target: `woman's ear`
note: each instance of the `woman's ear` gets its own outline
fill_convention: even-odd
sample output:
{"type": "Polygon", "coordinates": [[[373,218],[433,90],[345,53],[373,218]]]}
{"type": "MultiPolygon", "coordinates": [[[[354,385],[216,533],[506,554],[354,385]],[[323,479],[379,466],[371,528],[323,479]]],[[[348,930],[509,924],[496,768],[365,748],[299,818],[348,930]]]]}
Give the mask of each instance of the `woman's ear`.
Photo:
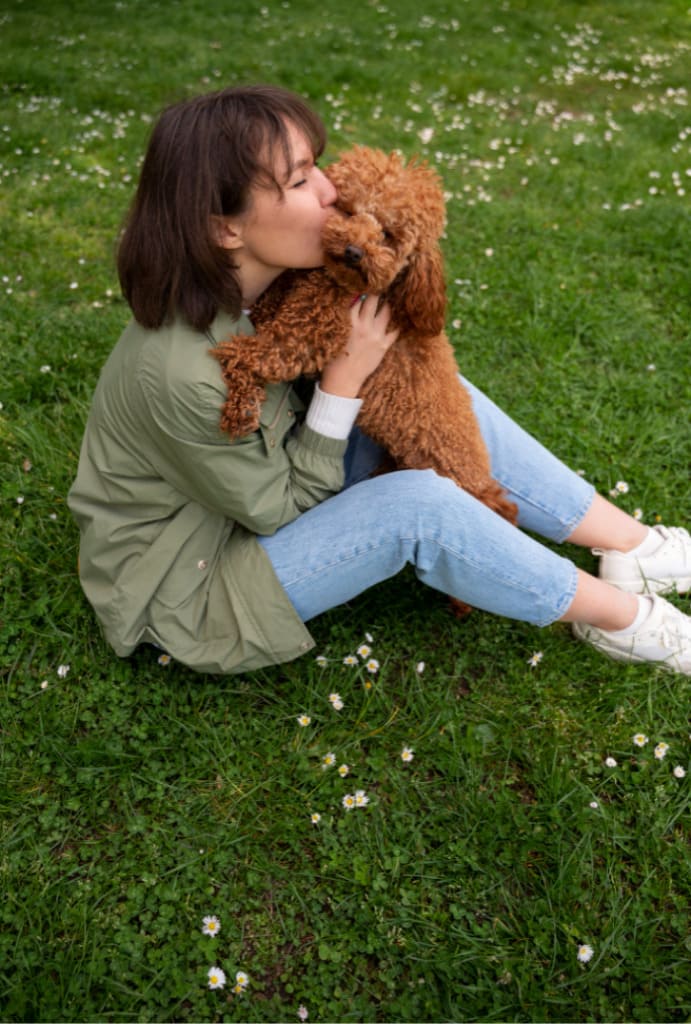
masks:
{"type": "Polygon", "coordinates": [[[211,229],[212,237],[216,244],[225,249],[234,250],[241,248],[243,245],[241,225],[237,219],[219,215],[213,215],[211,218],[211,229]]]}

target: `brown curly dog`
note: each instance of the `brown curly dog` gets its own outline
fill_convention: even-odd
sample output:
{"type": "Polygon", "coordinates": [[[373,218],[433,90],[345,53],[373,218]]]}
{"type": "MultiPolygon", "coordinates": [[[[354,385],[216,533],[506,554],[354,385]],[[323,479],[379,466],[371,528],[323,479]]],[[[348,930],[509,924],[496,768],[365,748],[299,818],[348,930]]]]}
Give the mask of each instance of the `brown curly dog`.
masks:
{"type": "Polygon", "coordinates": [[[388,452],[397,468],[434,468],[513,523],[518,511],[491,474],[488,454],[474,415],[469,394],[460,381],[454,351],[444,331],[446,298],[440,240],[445,224],[445,205],[440,179],[428,165],[365,147],[354,147],[325,170],[338,192],[337,207],[323,229],[325,268],[284,273],[257,302],[251,314],[256,336],[232,336],[214,350],[229,389],[220,425],[232,438],[257,430],[266,383],[296,380],[300,375],[315,376],[346,344],[350,328],[349,306],[355,296],[365,292],[385,296],[400,336],[361,389],[362,406],[356,423],[388,452]]]}

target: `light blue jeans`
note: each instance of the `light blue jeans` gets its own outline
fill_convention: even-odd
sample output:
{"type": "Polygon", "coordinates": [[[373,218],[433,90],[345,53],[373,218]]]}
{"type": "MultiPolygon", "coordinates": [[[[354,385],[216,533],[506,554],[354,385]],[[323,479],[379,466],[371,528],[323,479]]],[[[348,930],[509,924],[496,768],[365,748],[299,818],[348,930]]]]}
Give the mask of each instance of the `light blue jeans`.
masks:
{"type": "MultiPolygon", "coordinates": [[[[371,477],[381,458],[381,449],[355,428],[345,457],[346,479],[344,490],[298,517],[271,536],[259,538],[288,597],[305,622],[397,574],[408,563],[421,581],[474,607],[541,626],[558,620],[570,606],[576,590],[577,575],[575,565],[511,524],[450,481],[431,470],[407,470],[371,477]]],[[[558,543],[564,541],[582,520],[593,500],[594,488],[557,459],[478,390],[464,380],[472,396],[473,406],[491,459],[492,473],[519,507],[519,526],[558,543]]]]}

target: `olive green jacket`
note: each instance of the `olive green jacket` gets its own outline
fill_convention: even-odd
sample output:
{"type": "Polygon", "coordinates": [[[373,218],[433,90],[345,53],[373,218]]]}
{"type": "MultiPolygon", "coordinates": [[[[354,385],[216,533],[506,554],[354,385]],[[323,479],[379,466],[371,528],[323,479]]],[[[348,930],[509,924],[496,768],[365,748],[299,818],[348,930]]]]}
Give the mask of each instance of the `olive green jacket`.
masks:
{"type": "Polygon", "coordinates": [[[221,314],[205,335],[179,321],[153,332],[131,322],[114,348],[97,384],[83,439],[77,476],[67,499],[80,531],[80,577],[83,589],[117,655],[127,656],[142,642],[154,643],[191,668],[206,672],[238,672],[292,659],[313,647],[313,640],[284,592],[256,535],[268,535],[342,488],[345,442],[327,437],[298,422],[305,407],[289,384],[269,385],[258,431],[233,442],[220,429],[220,412],[227,393],[218,363],[209,350],[230,333],[253,333],[250,321],[221,314]]]}

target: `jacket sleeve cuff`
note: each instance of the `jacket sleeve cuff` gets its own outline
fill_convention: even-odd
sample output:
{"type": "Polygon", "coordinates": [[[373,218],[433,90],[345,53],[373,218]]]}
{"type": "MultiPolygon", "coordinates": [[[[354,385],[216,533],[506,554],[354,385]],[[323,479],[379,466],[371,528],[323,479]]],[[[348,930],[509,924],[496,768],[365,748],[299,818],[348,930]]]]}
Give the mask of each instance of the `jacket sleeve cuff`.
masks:
{"type": "Polygon", "coordinates": [[[325,436],[341,440],[347,439],[358,415],[362,403],[361,399],[337,396],[322,392],[317,383],[306,416],[306,424],[314,431],[325,436]]]}

